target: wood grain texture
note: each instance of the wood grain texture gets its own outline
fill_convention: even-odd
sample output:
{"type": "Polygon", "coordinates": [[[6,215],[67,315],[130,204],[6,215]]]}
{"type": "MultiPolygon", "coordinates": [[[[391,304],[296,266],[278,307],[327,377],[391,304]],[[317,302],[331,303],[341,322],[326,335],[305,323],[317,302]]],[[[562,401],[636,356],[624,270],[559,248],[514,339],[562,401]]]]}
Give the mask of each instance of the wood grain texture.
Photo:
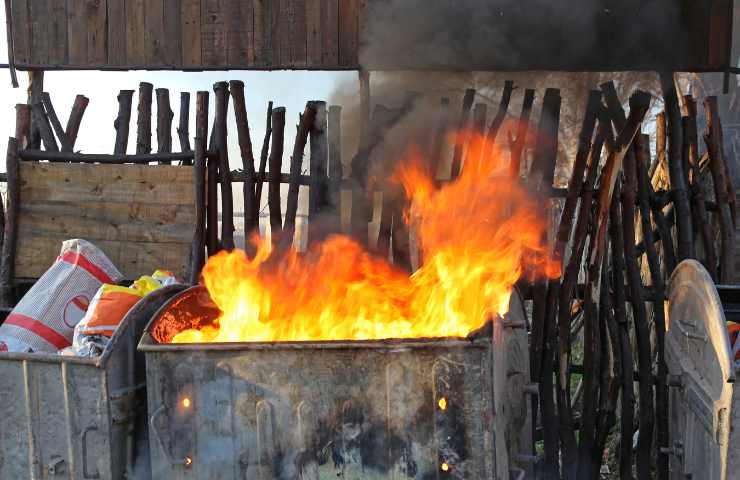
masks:
{"type": "Polygon", "coordinates": [[[20,207],[18,252],[15,264],[17,277],[37,278],[47,269],[57,255],[62,241],[71,238],[84,238],[99,246],[128,278],[135,278],[159,268],[170,269],[183,276],[187,274],[187,267],[195,220],[194,168],[169,166],[48,164],[23,161],[20,166],[20,184],[22,203],[20,207]]]}
{"type": "Polygon", "coordinates": [[[108,36],[107,44],[108,56],[108,62],[112,65],[126,65],[126,0],[107,0],[108,36]]]}
{"type": "Polygon", "coordinates": [[[271,12],[271,0],[253,0],[253,7],[254,29],[253,37],[254,45],[254,64],[260,66],[266,65],[271,55],[271,47],[272,43],[271,32],[272,19],[271,12]]]}
{"type": "Polygon", "coordinates": [[[254,60],[254,44],[253,40],[254,30],[253,26],[254,20],[254,12],[252,6],[252,0],[227,0],[227,8],[226,23],[227,29],[226,36],[226,55],[228,64],[238,64],[251,65],[254,60]]]}
{"type": "Polygon", "coordinates": [[[95,65],[105,64],[107,61],[107,0],[94,0],[96,1],[86,3],[87,10],[86,13],[87,17],[86,19],[88,27],[87,37],[88,47],[88,54],[87,63],[95,65]]]}
{"type": "Polygon", "coordinates": [[[322,45],[323,39],[322,35],[323,31],[322,26],[322,0],[305,0],[306,33],[307,61],[308,64],[320,64],[322,60],[322,45]]]}
{"type": "Polygon", "coordinates": [[[128,64],[142,64],[146,62],[145,20],[145,0],[126,0],[125,8],[126,12],[126,49],[127,55],[126,60],[128,64]]]}
{"type": "Polygon", "coordinates": [[[85,20],[85,0],[67,0],[68,10],[68,15],[67,19],[68,25],[68,56],[70,64],[75,65],[83,65],[87,63],[87,28],[85,20]]]}
{"type": "Polygon", "coordinates": [[[338,65],[345,66],[357,65],[358,61],[358,57],[357,52],[359,40],[359,16],[360,0],[341,0],[339,4],[339,27],[338,38],[339,42],[338,65]]]}
{"type": "Polygon", "coordinates": [[[226,47],[226,20],[227,12],[225,8],[225,4],[226,0],[202,0],[201,7],[201,39],[202,61],[203,65],[225,65],[227,62],[226,47]]]}
{"type": "Polygon", "coordinates": [[[49,33],[49,18],[50,0],[28,0],[28,15],[27,20],[29,25],[30,51],[30,58],[41,63],[45,64],[49,62],[49,44],[50,38],[49,33]]]}
{"type": "Polygon", "coordinates": [[[48,56],[50,64],[62,64],[67,63],[67,7],[65,1],[56,0],[49,3],[50,11],[48,26],[49,44],[48,56]]]}
{"type": "Polygon", "coordinates": [[[181,40],[183,65],[188,66],[198,65],[202,62],[201,47],[201,15],[200,0],[182,0],[181,9],[181,15],[182,33],[181,40]]]}
{"type": "Polygon", "coordinates": [[[27,0],[13,0],[11,3],[11,12],[13,24],[13,49],[16,62],[27,62],[31,59],[30,52],[30,26],[28,22],[28,5],[27,0]]]}
{"type": "Polygon", "coordinates": [[[339,39],[339,0],[321,0],[322,32],[322,64],[328,66],[334,66],[338,65],[339,39]]]}
{"type": "Polygon", "coordinates": [[[162,62],[166,65],[183,65],[183,53],[182,32],[183,26],[180,14],[182,7],[182,0],[164,0],[163,21],[163,35],[162,62]]]}
{"type": "MultiPolygon", "coordinates": [[[[154,65],[160,65],[164,63],[164,43],[165,39],[164,34],[164,6],[165,0],[147,0],[146,6],[145,25],[146,60],[147,64],[154,65]]],[[[167,42],[173,43],[171,38],[167,42]]]]}
{"type": "Polygon", "coordinates": [[[290,40],[291,59],[290,64],[297,67],[305,66],[307,63],[307,35],[306,12],[306,0],[290,0],[291,21],[289,34],[290,40]]]}

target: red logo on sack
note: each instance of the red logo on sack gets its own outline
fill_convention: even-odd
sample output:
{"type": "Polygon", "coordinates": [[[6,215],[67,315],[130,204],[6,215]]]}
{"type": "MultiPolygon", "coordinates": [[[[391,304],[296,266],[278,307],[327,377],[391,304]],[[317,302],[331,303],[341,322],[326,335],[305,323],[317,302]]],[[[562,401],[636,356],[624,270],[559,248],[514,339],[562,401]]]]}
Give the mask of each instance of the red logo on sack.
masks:
{"type": "Polygon", "coordinates": [[[89,299],[83,295],[79,295],[67,303],[64,309],[63,321],[68,328],[73,329],[82,318],[89,307],[89,299]]]}
{"type": "Polygon", "coordinates": [[[0,352],[8,352],[8,347],[6,343],[4,342],[0,342],[0,352]]]}

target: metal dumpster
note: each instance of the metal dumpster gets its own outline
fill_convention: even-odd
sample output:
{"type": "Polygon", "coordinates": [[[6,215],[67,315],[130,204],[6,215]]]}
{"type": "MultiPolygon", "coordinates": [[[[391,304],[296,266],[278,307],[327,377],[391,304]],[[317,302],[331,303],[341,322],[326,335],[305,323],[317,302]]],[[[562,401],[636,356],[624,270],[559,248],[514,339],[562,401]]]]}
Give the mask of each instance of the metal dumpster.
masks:
{"type": "MultiPolygon", "coordinates": [[[[494,332],[476,338],[270,343],[193,344],[160,344],[208,310],[207,291],[196,287],[172,299],[153,318],[138,347],[146,353],[152,472],[155,478],[182,479],[355,479],[508,478],[507,408],[527,416],[524,397],[515,398],[519,410],[511,406],[504,390],[511,377],[528,373],[505,366],[506,348],[494,349],[495,339],[515,327],[527,337],[524,322],[496,319],[494,332]]],[[[523,418],[514,428],[525,431],[523,418]]]]}
{"type": "Polygon", "coordinates": [[[136,345],[148,320],[167,299],[186,288],[182,286],[170,286],[154,292],[140,301],[130,310],[101,356],[96,358],[85,358],[35,353],[0,353],[0,479],[39,479],[43,478],[94,479],[150,478],[149,470],[145,407],[145,384],[143,358],[136,354],[136,345]]]}

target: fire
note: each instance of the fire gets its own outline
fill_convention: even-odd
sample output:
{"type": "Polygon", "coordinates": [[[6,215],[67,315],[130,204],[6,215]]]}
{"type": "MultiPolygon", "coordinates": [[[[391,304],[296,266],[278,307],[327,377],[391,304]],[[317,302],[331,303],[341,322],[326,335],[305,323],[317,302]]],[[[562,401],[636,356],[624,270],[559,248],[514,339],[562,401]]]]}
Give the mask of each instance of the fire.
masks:
{"type": "Polygon", "coordinates": [[[394,178],[401,184],[410,202],[407,221],[417,234],[424,261],[423,265],[410,276],[369,252],[347,236],[337,235],[314,247],[303,256],[291,250],[280,262],[270,262],[270,244],[258,238],[254,240],[258,248],[254,258],[249,259],[243,251],[222,252],[210,258],[203,271],[203,280],[212,299],[222,312],[216,324],[199,330],[185,330],[174,337],[173,343],[298,341],[321,340],[363,340],[399,338],[465,337],[497,314],[503,315],[507,311],[513,287],[524,271],[537,275],[553,275],[559,269],[548,257],[541,239],[545,227],[541,207],[507,173],[507,166],[498,152],[486,158],[481,154],[483,139],[475,136],[460,177],[439,188],[430,178],[419,150],[410,148],[394,178]]]}

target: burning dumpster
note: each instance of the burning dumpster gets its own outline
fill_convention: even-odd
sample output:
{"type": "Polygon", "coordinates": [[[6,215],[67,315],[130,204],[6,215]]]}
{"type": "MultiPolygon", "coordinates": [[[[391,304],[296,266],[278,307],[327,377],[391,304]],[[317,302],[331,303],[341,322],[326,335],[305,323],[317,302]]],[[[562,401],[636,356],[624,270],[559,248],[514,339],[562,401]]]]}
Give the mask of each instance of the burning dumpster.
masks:
{"type": "Polygon", "coordinates": [[[138,302],[127,314],[100,357],[88,358],[39,353],[0,353],[0,416],[3,420],[0,430],[0,479],[40,478],[94,479],[149,478],[145,424],[145,387],[143,359],[136,355],[136,344],[148,320],[167,299],[185,287],[172,285],[153,292],[138,302]]]}
{"type": "Polygon", "coordinates": [[[518,439],[507,439],[504,432],[521,435],[527,414],[522,389],[506,392],[513,377],[525,378],[525,371],[517,372],[513,364],[527,365],[524,356],[506,358],[505,337],[524,327],[524,314],[518,294],[513,296],[511,313],[494,321],[494,332],[478,332],[469,338],[452,338],[355,341],[178,344],[168,343],[184,321],[209,322],[208,314],[218,314],[204,287],[194,287],[171,299],[153,319],[139,346],[147,358],[152,472],[155,478],[289,479],[350,478],[508,478],[508,454],[521,458],[518,439]],[[508,423],[517,432],[507,432],[508,423]],[[512,392],[523,396],[512,399],[512,392]]]}

